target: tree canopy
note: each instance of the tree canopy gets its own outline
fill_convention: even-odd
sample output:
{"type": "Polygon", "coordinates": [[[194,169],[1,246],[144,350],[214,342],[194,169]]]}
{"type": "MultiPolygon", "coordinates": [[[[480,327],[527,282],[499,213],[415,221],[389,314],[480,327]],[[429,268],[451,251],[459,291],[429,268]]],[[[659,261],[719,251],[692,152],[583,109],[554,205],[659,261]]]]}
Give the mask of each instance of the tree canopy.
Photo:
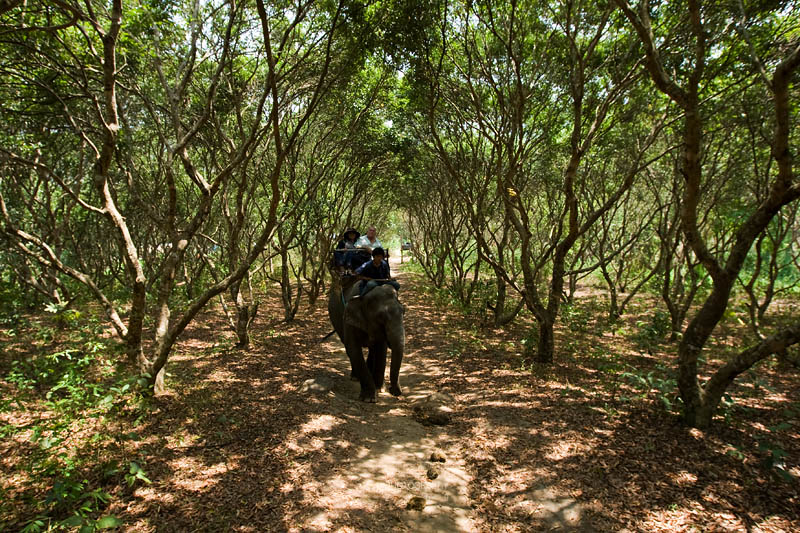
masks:
{"type": "Polygon", "coordinates": [[[654,308],[651,326],[642,323],[640,334],[655,334],[674,356],[668,361],[678,401],[670,405],[690,427],[709,428],[736,379],[772,358],[796,373],[800,335],[800,183],[794,161],[800,139],[800,10],[794,1],[676,1],[578,0],[384,1],[84,0],[0,1],[0,285],[9,309],[49,310],[61,316],[85,310],[103,319],[121,348],[118,362],[146,393],[164,393],[166,372],[182,334],[207,310],[218,305],[241,350],[250,348],[253,323],[267,294],[280,294],[282,322],[291,323],[305,305],[314,307],[330,286],[330,254],[344,228],[376,225],[394,254],[407,242],[424,283],[482,328],[523,327],[516,341],[539,367],[567,364],[555,333],[572,327],[575,305],[586,288],[601,293],[607,305],[600,313],[611,331],[637,300],[654,308]],[[742,333],[736,349],[721,354],[713,339],[729,327],[742,333]]]}

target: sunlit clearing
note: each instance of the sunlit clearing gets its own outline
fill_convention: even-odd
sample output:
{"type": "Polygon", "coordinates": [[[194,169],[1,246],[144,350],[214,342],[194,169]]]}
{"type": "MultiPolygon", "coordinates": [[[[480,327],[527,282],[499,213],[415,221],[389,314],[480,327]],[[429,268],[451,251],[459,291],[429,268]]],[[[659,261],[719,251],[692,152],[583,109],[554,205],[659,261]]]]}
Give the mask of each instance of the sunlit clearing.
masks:
{"type": "Polygon", "coordinates": [[[574,442],[561,441],[556,443],[552,448],[551,452],[545,455],[546,458],[550,460],[562,460],[577,455],[583,455],[590,452],[591,447],[574,442]]]}

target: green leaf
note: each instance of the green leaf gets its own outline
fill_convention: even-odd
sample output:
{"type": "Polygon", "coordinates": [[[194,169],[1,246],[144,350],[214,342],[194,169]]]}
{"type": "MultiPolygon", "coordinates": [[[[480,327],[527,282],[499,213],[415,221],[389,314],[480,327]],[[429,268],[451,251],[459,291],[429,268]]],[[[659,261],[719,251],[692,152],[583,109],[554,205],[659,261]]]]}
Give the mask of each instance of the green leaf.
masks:
{"type": "Polygon", "coordinates": [[[770,449],[773,461],[778,461],[784,458],[788,455],[786,451],[781,448],[774,447],[770,449]]]}
{"type": "Polygon", "coordinates": [[[787,422],[782,422],[777,425],[768,428],[771,432],[775,432],[784,431],[788,429],[791,429],[792,426],[793,425],[787,422]]]}
{"type": "Polygon", "coordinates": [[[78,515],[74,515],[64,520],[60,524],[61,526],[72,527],[76,527],[82,525],[84,521],[83,517],[78,515]]]}
{"type": "Polygon", "coordinates": [[[672,402],[665,396],[660,396],[660,399],[664,406],[667,410],[671,410],[672,408],[672,402]]]}
{"type": "Polygon", "coordinates": [[[737,449],[731,449],[726,452],[726,455],[733,457],[738,460],[743,460],[745,456],[743,452],[741,450],[737,449]]]}
{"type": "Polygon", "coordinates": [[[794,481],[794,478],[791,473],[790,473],[783,468],[779,466],[775,465],[777,466],[773,469],[783,480],[787,482],[791,482],[794,481]]]}
{"type": "Polygon", "coordinates": [[[96,529],[109,529],[119,527],[125,523],[122,520],[113,515],[109,515],[101,518],[96,521],[95,525],[96,529]]]}
{"type": "Polygon", "coordinates": [[[45,524],[43,520],[38,518],[29,522],[26,527],[22,529],[22,533],[28,533],[37,532],[41,531],[45,524]]]}

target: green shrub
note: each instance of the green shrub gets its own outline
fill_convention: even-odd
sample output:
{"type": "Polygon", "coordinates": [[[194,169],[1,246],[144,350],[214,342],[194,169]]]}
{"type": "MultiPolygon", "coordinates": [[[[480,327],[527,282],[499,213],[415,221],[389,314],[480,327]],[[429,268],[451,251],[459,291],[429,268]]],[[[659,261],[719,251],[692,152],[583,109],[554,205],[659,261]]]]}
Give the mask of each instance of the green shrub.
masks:
{"type": "Polygon", "coordinates": [[[662,310],[657,310],[650,316],[649,320],[641,320],[636,322],[637,331],[633,338],[640,350],[645,351],[649,351],[662,343],[667,335],[671,332],[671,321],[669,313],[662,310]]]}
{"type": "MultiPolygon", "coordinates": [[[[11,397],[2,400],[0,407],[3,411],[24,411],[29,404],[55,415],[40,417],[26,426],[0,425],[0,435],[5,438],[24,433],[28,441],[35,446],[17,467],[27,472],[33,485],[50,487],[34,504],[38,514],[25,525],[23,531],[55,531],[79,529],[87,532],[117,527],[123,523],[118,518],[102,515],[112,496],[100,485],[109,482],[109,477],[117,473],[118,482],[129,487],[137,483],[150,483],[140,463],[131,461],[122,469],[100,465],[97,454],[70,449],[72,434],[90,420],[112,417],[127,405],[141,406],[135,379],[128,377],[128,372],[118,371],[113,362],[119,355],[109,341],[97,338],[98,328],[90,322],[71,332],[59,350],[41,354],[35,354],[12,361],[5,380],[11,386],[11,397]]],[[[106,425],[81,443],[89,445],[107,440],[124,441],[123,437],[104,433],[106,425]]],[[[33,333],[37,337],[51,338],[55,335],[51,328],[37,327],[33,333]]],[[[69,315],[68,320],[80,321],[82,314],[69,315]]]]}
{"type": "MultiPolygon", "coordinates": [[[[638,391],[638,397],[643,400],[649,398],[656,403],[668,411],[678,411],[679,409],[681,400],[678,394],[677,380],[673,373],[662,367],[644,373],[644,372],[629,365],[627,371],[621,373],[620,377],[627,381],[634,389],[638,391]]],[[[629,400],[632,398],[626,397],[621,397],[622,400],[629,400]]]]}

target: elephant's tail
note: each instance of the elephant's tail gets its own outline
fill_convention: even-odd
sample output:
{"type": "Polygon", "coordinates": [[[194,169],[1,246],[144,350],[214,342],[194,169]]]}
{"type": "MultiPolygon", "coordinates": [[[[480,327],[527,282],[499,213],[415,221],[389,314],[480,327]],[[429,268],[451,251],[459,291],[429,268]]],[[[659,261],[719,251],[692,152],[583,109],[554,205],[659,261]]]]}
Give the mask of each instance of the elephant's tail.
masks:
{"type": "Polygon", "coordinates": [[[320,343],[325,341],[333,335],[336,331],[334,330],[330,332],[318,341],[320,343]]]}

